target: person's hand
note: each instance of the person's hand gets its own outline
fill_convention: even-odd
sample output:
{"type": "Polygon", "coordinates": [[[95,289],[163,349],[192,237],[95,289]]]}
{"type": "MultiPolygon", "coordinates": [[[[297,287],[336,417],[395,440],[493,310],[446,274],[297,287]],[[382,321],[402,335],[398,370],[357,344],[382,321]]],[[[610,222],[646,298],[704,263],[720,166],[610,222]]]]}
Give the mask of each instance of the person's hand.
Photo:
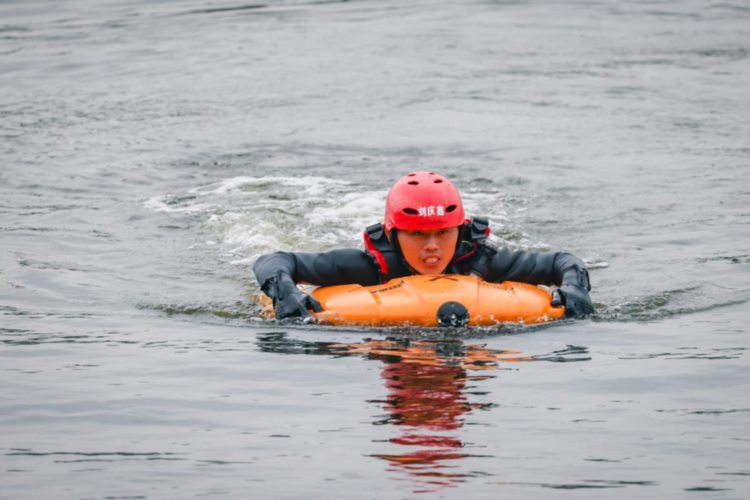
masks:
{"type": "Polygon", "coordinates": [[[297,292],[288,294],[276,300],[275,311],[276,319],[298,319],[303,322],[307,322],[313,320],[309,310],[313,310],[316,312],[321,312],[322,308],[320,304],[315,298],[308,294],[297,291],[297,292]]]}
{"type": "Polygon", "coordinates": [[[278,272],[269,288],[273,301],[276,319],[298,319],[304,323],[313,319],[308,310],[313,310],[316,312],[321,312],[322,308],[319,302],[313,297],[300,291],[292,279],[288,275],[278,272]]]}
{"type": "Polygon", "coordinates": [[[581,318],[594,313],[594,308],[590,296],[586,289],[580,286],[572,284],[563,284],[553,293],[552,306],[565,306],[565,317],[572,317],[581,318]]]}

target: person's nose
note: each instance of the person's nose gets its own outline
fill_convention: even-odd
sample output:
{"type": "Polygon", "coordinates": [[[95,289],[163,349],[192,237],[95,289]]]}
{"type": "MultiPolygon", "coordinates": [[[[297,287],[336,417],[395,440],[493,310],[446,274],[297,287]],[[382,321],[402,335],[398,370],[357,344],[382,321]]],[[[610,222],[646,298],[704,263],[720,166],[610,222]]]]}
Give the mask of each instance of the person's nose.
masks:
{"type": "Polygon", "coordinates": [[[434,251],[438,249],[439,248],[437,239],[436,235],[432,234],[430,235],[429,235],[425,242],[424,247],[425,251],[434,251]]]}

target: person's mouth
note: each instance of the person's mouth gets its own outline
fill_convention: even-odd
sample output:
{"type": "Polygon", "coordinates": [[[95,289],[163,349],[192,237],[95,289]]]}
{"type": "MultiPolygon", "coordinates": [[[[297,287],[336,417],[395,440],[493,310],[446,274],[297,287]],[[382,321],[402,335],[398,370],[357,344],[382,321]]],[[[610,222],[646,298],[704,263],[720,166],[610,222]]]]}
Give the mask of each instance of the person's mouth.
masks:
{"type": "Polygon", "coordinates": [[[438,256],[434,255],[428,255],[422,259],[423,263],[428,267],[434,267],[438,265],[442,259],[438,256]]]}

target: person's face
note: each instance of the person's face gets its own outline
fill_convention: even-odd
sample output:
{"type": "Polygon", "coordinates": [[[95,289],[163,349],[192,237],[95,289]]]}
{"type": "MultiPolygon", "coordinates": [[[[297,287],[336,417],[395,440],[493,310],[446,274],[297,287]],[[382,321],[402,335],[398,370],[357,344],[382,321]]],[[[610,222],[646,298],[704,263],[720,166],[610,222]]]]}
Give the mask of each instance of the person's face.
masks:
{"type": "Polygon", "coordinates": [[[397,230],[397,238],[403,255],[407,263],[420,274],[439,274],[443,272],[453,258],[459,233],[457,226],[443,229],[410,231],[404,230],[397,230]]]}

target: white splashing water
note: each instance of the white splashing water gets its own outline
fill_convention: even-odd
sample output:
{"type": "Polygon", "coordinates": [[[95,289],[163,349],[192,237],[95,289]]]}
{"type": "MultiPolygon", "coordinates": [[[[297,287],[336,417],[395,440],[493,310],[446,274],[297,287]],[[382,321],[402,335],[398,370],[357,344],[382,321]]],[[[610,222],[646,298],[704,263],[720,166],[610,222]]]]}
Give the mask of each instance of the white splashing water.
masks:
{"type": "MultiPolygon", "coordinates": [[[[246,265],[262,254],[278,250],[303,251],[319,251],[343,247],[361,247],[361,235],[366,226],[382,220],[386,194],[386,190],[376,190],[347,181],[312,176],[302,177],[268,176],[257,177],[242,176],[228,178],[212,184],[195,187],[182,194],[161,195],[148,199],[143,205],[150,210],[200,217],[202,226],[209,232],[208,245],[220,245],[223,252],[232,257],[232,263],[246,265]]],[[[545,244],[531,241],[523,234],[515,242],[503,237],[500,232],[510,221],[509,211],[499,192],[467,190],[462,195],[467,215],[481,215],[489,217],[496,232],[493,236],[499,243],[514,247],[545,248],[545,244]]]]}

